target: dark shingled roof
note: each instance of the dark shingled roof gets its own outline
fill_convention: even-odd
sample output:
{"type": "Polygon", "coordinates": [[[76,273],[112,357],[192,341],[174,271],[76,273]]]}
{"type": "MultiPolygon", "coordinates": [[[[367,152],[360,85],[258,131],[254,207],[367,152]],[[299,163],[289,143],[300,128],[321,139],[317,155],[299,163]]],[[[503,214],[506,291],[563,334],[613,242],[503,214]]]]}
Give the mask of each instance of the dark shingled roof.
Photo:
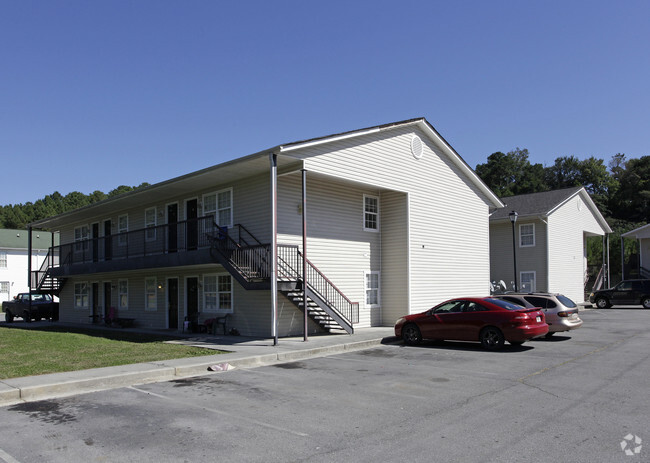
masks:
{"type": "Polygon", "coordinates": [[[516,211],[520,217],[531,216],[545,216],[559,205],[571,198],[584,187],[574,187],[571,188],[535,193],[500,198],[505,204],[504,208],[498,209],[493,213],[490,219],[493,220],[507,219],[511,211],[516,211]]]}

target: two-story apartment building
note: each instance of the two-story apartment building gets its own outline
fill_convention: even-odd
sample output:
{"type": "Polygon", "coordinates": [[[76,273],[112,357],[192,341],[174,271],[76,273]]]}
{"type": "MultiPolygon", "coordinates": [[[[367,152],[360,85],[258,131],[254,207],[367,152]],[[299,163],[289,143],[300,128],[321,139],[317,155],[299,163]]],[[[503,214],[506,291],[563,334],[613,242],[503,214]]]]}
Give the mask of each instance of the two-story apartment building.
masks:
{"type": "Polygon", "coordinates": [[[584,187],[571,188],[500,198],[507,206],[492,213],[490,221],[491,277],[493,281],[505,281],[511,291],[514,281],[519,290],[525,292],[547,292],[562,293],[576,302],[583,302],[585,298],[585,286],[587,275],[586,238],[590,236],[603,236],[613,232],[584,187]],[[517,213],[513,236],[513,225],[509,217],[512,212],[517,213]],[[513,238],[515,243],[513,256],[513,238]]]}
{"type": "Polygon", "coordinates": [[[30,227],[60,233],[61,245],[54,248],[43,267],[33,274],[33,287],[49,288],[60,295],[60,320],[90,323],[115,310],[120,317],[134,318],[138,327],[181,329],[184,319],[209,319],[229,314],[227,325],[243,335],[282,336],[302,334],[306,324],[309,333],[340,329],[350,332],[356,327],[389,326],[402,314],[422,311],[449,297],[489,293],[489,212],[503,204],[424,117],[283,145],[146,187],[81,209],[33,223],[30,227]],[[304,317],[305,298],[309,317],[304,317]]]}

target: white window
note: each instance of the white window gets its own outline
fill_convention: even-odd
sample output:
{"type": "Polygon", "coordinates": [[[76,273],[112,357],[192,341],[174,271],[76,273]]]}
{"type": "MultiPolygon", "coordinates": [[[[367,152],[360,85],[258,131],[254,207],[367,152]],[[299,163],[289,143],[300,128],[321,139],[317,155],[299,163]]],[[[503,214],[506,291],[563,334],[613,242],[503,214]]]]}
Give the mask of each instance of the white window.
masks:
{"type": "Polygon", "coordinates": [[[4,282],[0,282],[0,302],[9,300],[9,296],[10,284],[8,281],[2,281],[4,282]]]}
{"type": "Polygon", "coordinates": [[[364,195],[364,215],[363,219],[364,227],[364,231],[378,231],[379,227],[379,198],[374,196],[364,195]]]}
{"type": "Polygon", "coordinates": [[[156,221],[156,208],[154,207],[145,210],[145,228],[147,229],[145,235],[147,241],[152,241],[156,239],[156,230],[155,228],[157,224],[156,221]]]}
{"type": "Polygon", "coordinates": [[[87,282],[80,282],[74,284],[74,307],[78,309],[87,309],[89,306],[89,287],[87,282]]]}
{"type": "Polygon", "coordinates": [[[153,311],[157,310],[157,281],[156,277],[149,277],[145,279],[145,310],[153,311]]]}
{"type": "Polygon", "coordinates": [[[7,268],[7,252],[5,251],[0,251],[0,268],[7,268]]]}
{"type": "Polygon", "coordinates": [[[204,311],[209,312],[233,312],[233,300],[232,279],[229,274],[219,274],[217,275],[205,275],[203,280],[203,291],[204,311]]]}
{"type": "Polygon", "coordinates": [[[376,307],[380,305],[380,272],[376,271],[371,272],[365,272],[365,282],[366,304],[367,307],[376,307]]]}
{"type": "Polygon", "coordinates": [[[74,231],[75,249],[76,252],[87,251],[89,247],[90,230],[88,225],[82,225],[84,226],[75,227],[74,231]]]}
{"type": "Polygon", "coordinates": [[[204,195],[203,200],[203,216],[212,216],[217,224],[222,227],[232,227],[233,219],[232,188],[204,195]]]}
{"type": "Polygon", "coordinates": [[[521,271],[520,274],[520,284],[518,288],[520,292],[536,292],[536,271],[521,271]]]}
{"type": "Polygon", "coordinates": [[[118,217],[118,235],[119,233],[118,244],[121,245],[126,245],[128,241],[127,239],[128,225],[128,215],[122,215],[118,217]]]}
{"type": "Polygon", "coordinates": [[[128,310],[128,280],[119,280],[118,285],[118,302],[119,310],[128,310]]]}
{"type": "Polygon", "coordinates": [[[521,224],[519,228],[520,232],[520,247],[531,247],[535,246],[535,224],[521,224]]]}

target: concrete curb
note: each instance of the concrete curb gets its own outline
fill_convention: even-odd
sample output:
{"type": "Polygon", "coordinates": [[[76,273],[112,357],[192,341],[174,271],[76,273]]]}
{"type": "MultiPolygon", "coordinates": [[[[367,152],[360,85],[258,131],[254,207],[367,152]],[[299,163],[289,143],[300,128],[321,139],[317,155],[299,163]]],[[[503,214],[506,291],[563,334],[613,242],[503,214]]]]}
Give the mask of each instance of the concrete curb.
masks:
{"type": "Polygon", "coordinates": [[[207,370],[216,364],[237,368],[254,368],[268,365],[284,363],[366,349],[378,346],[383,342],[383,338],[365,340],[304,349],[295,349],[278,352],[249,355],[233,353],[128,365],[9,379],[0,382],[0,406],[7,406],[27,402],[57,398],[135,385],[175,380],[192,377],[220,373],[207,370]]]}

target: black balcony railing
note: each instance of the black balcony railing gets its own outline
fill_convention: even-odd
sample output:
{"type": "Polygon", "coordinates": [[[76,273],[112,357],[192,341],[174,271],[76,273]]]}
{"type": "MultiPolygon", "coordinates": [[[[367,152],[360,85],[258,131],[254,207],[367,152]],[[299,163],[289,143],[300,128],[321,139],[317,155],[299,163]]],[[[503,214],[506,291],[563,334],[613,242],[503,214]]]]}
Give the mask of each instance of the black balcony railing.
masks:
{"type": "Polygon", "coordinates": [[[50,253],[58,258],[51,262],[51,266],[64,266],[133,258],[190,251],[210,247],[212,242],[209,237],[213,235],[217,227],[212,216],[208,216],[195,219],[136,230],[117,234],[77,241],[57,246],[51,249],[50,253]]]}

